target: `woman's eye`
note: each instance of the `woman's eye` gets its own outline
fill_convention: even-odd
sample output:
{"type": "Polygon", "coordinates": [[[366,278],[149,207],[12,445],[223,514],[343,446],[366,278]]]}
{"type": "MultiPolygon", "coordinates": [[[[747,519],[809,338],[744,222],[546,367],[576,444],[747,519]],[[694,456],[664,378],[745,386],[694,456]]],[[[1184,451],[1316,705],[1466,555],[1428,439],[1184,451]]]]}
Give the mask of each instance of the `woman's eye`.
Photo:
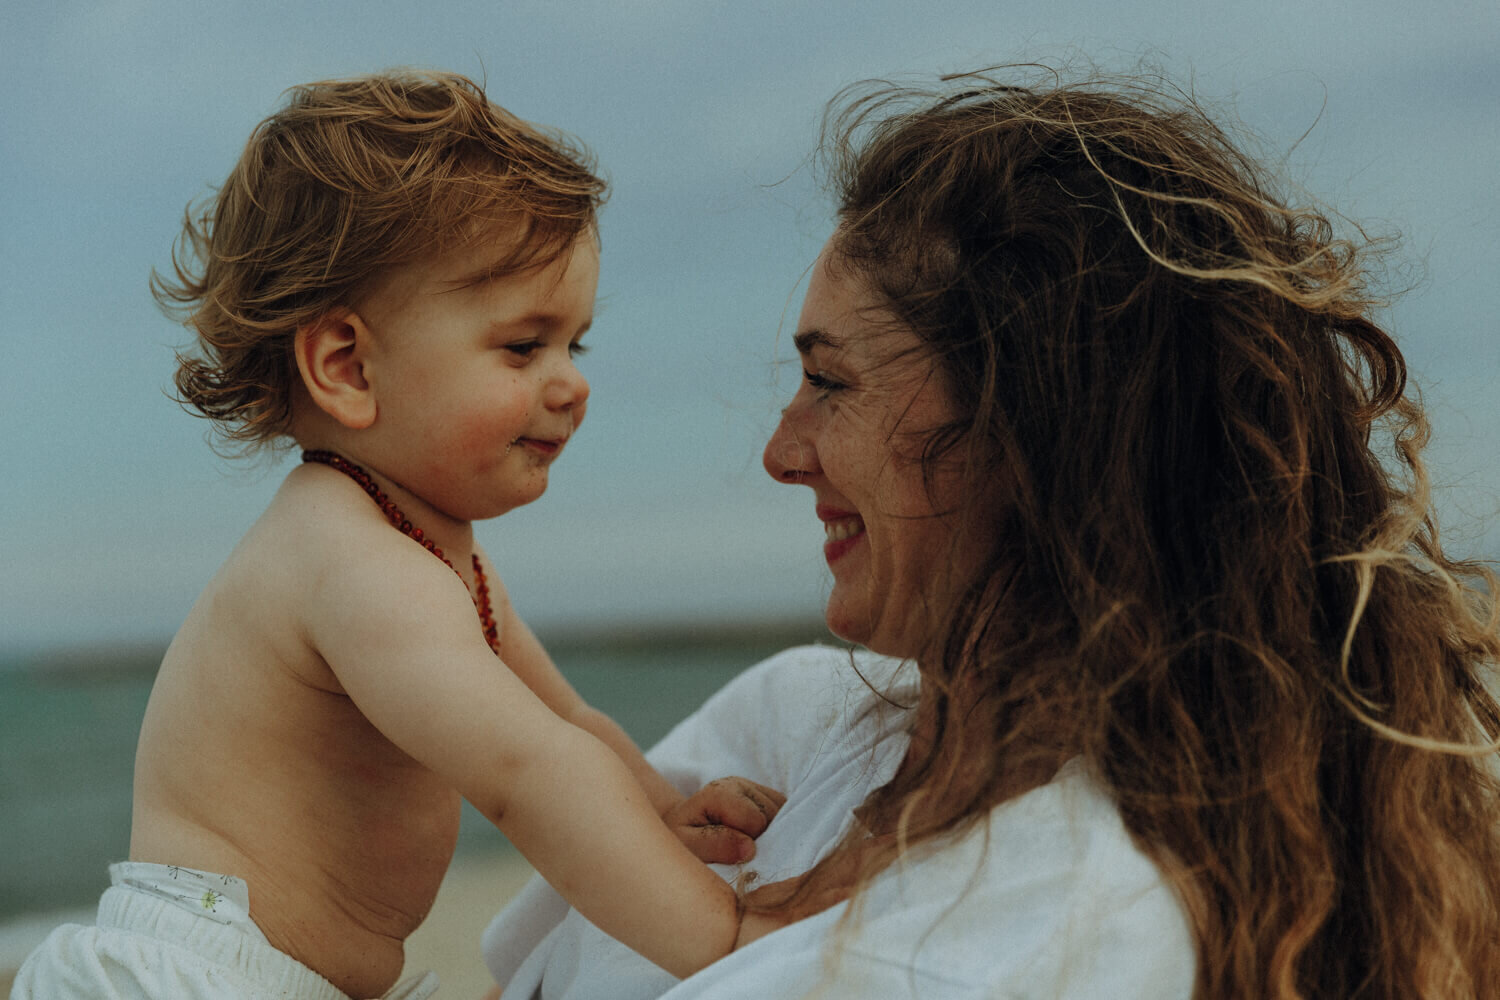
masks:
{"type": "Polygon", "coordinates": [[[807,385],[821,393],[828,393],[845,387],[841,384],[819,372],[815,372],[804,368],[803,373],[807,385]]]}

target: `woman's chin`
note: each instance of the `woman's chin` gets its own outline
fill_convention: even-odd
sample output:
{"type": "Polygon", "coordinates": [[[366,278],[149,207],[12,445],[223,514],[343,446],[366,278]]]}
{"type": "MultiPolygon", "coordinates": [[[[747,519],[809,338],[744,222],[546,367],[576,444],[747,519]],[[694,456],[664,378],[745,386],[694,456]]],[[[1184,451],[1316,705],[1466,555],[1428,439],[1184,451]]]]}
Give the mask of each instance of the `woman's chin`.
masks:
{"type": "Polygon", "coordinates": [[[825,609],[825,623],[832,634],[842,640],[866,646],[869,635],[867,624],[851,614],[838,602],[836,593],[831,596],[825,609]]]}
{"type": "Polygon", "coordinates": [[[830,599],[825,610],[825,623],[832,634],[840,639],[863,647],[877,654],[899,658],[915,659],[917,645],[907,633],[913,630],[899,627],[887,628],[883,622],[873,621],[867,609],[847,607],[841,603],[836,592],[830,599]]]}

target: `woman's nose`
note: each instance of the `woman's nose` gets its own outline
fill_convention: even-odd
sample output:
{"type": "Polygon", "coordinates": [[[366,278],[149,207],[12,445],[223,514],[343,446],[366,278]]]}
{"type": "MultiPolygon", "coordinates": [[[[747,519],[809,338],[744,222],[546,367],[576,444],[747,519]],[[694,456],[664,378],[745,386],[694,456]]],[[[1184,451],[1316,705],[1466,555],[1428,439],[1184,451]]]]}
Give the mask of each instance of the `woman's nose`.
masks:
{"type": "Polygon", "coordinates": [[[789,483],[799,483],[818,471],[815,451],[788,425],[787,411],[783,411],[782,417],[766,446],[763,455],[763,465],[770,476],[780,482],[789,483]]]}

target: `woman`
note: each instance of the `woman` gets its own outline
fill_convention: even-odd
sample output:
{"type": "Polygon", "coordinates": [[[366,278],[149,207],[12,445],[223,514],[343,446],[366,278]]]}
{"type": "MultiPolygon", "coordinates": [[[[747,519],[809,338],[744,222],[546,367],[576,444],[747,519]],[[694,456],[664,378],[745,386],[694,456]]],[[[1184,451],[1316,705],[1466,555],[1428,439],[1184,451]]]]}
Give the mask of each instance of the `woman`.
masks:
{"type": "MultiPolygon", "coordinates": [[[[1490,692],[1500,648],[1492,571],[1446,557],[1438,545],[1420,453],[1428,432],[1394,341],[1373,322],[1364,245],[1336,238],[1324,216],[1283,204],[1272,182],[1195,107],[1133,84],[1022,90],[968,77],[943,96],[881,91],[853,100],[834,123],[839,224],[814,269],[796,338],[806,377],[765,451],[771,476],[813,488],[834,581],[826,616],[836,634],[914,665],[921,679],[909,712],[818,714],[843,696],[781,695],[764,666],[663,748],[679,761],[735,743],[724,720],[777,719],[776,706],[808,705],[786,725],[823,726],[821,747],[863,748],[866,778],[854,815],[792,891],[750,896],[752,908],[815,907],[854,883],[853,903],[785,929],[676,987],[670,997],[763,996],[823,989],[822,996],[971,995],[1250,998],[1500,997],[1500,710],[1490,692]],[[812,955],[855,957],[823,975],[812,955]]],[[[588,967],[623,967],[566,943],[566,932],[529,961],[585,997],[588,967]]],[[[789,802],[760,851],[804,799],[799,766],[753,770],[755,753],[733,745],[734,771],[785,788],[789,802]]],[[[842,818],[849,794],[822,809],[842,818]]]]}

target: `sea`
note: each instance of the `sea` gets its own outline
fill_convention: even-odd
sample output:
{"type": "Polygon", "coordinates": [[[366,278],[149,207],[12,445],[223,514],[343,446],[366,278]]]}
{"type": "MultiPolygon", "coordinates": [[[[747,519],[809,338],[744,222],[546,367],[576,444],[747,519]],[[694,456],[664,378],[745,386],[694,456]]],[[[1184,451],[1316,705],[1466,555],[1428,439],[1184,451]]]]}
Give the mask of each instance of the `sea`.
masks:
{"type": "MultiPolygon", "coordinates": [[[[91,916],[93,906],[108,883],[107,864],[128,857],[132,771],[139,727],[164,646],[146,646],[0,655],[0,965],[7,947],[29,939],[38,927],[91,916]]],[[[782,648],[803,643],[832,641],[820,622],[778,623],[755,626],[604,630],[541,637],[562,672],[589,703],[612,715],[641,747],[649,747],[738,673],[782,648]]],[[[458,852],[513,851],[497,831],[466,803],[458,852]]]]}

